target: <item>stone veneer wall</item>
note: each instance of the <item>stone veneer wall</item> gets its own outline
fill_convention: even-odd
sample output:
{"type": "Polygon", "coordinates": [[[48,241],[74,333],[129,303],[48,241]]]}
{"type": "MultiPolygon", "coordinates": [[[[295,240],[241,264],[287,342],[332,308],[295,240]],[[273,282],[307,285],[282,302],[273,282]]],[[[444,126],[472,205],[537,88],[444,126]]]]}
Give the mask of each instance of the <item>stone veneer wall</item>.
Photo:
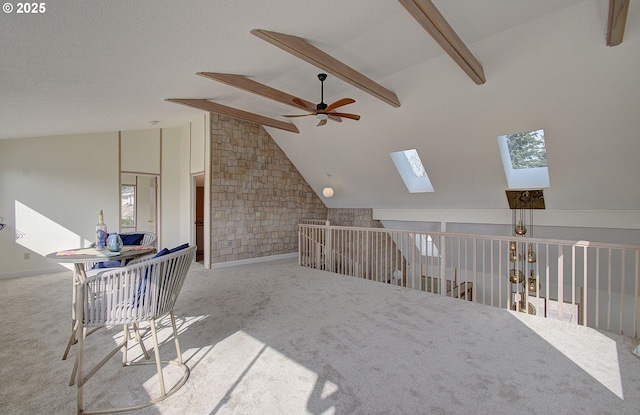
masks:
{"type": "Polygon", "coordinates": [[[373,220],[373,210],[370,208],[329,208],[328,211],[327,218],[332,226],[345,226],[377,228],[381,228],[382,226],[380,222],[376,220],[373,220]]]}
{"type": "Polygon", "coordinates": [[[211,209],[212,213],[211,248],[211,263],[216,263],[298,252],[298,223],[300,219],[323,219],[327,217],[327,209],[325,205],[266,131],[260,125],[217,114],[211,114],[211,209]]]}

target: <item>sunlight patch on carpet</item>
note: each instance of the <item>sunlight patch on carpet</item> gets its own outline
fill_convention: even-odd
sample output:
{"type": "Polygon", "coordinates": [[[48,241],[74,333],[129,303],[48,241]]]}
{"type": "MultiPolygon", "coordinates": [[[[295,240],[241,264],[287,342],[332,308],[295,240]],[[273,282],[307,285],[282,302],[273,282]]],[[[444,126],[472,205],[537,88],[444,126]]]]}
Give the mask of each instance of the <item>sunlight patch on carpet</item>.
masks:
{"type": "Polygon", "coordinates": [[[308,414],[319,413],[330,415],[335,413],[334,398],[339,389],[336,383],[323,378],[313,371],[243,331],[237,331],[214,346],[214,350],[202,361],[207,369],[206,375],[208,411],[214,413],[223,408],[232,409],[238,413],[250,413],[255,407],[268,408],[275,413],[289,413],[308,414]],[[322,412],[315,412],[319,406],[322,412]]]}
{"type": "Polygon", "coordinates": [[[592,328],[530,316],[515,312],[511,312],[511,314],[596,380],[619,398],[624,399],[622,382],[616,342],[612,339],[592,328]],[[588,344],[577,340],[587,338],[584,336],[573,336],[572,333],[586,330],[591,331],[588,344]],[[560,331],[558,325],[562,326],[560,331]]]}

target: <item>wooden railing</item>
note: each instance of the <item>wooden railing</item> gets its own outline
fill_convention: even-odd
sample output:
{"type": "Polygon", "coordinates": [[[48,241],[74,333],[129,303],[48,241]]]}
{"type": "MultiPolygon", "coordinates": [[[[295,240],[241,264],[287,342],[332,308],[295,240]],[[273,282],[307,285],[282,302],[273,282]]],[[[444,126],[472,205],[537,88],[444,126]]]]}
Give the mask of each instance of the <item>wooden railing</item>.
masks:
{"type": "Polygon", "coordinates": [[[301,224],[320,225],[330,225],[330,222],[325,220],[311,219],[302,219],[298,222],[301,224]]]}
{"type": "Polygon", "coordinates": [[[371,228],[343,227],[315,224],[300,224],[299,229],[299,265],[380,282],[394,284],[489,305],[574,323],[637,337],[639,328],[640,246],[582,241],[547,240],[538,238],[510,237],[371,228]],[[529,262],[533,257],[528,249],[535,253],[535,262],[529,262]]]}

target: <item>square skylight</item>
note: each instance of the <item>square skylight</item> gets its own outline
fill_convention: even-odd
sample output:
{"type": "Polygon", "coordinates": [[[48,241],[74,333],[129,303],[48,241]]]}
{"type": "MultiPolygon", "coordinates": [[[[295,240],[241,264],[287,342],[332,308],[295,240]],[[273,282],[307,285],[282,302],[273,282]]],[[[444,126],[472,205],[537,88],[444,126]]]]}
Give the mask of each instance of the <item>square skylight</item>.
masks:
{"type": "Polygon", "coordinates": [[[507,182],[508,188],[513,189],[546,188],[550,186],[547,164],[546,151],[543,129],[531,131],[500,136],[497,137],[500,152],[507,182]]]}
{"type": "Polygon", "coordinates": [[[415,149],[411,149],[390,153],[390,155],[409,192],[411,193],[430,192],[435,192],[419,156],[415,149]]]}

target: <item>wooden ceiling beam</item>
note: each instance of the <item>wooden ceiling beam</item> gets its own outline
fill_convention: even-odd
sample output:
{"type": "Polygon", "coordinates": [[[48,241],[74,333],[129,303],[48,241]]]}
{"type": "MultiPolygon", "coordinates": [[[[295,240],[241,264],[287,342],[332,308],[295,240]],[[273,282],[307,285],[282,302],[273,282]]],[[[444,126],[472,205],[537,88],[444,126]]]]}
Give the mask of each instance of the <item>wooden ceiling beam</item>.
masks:
{"type": "Polygon", "coordinates": [[[480,85],[486,82],[485,76],[481,65],[446,20],[435,6],[430,0],[398,0],[414,18],[432,37],[445,51],[463,70],[476,84],[480,85]]]}
{"type": "Polygon", "coordinates": [[[204,99],[165,99],[169,102],[180,104],[209,112],[218,113],[251,122],[295,133],[299,133],[298,128],[293,124],[273,119],[220,104],[204,99]]]}
{"type": "Polygon", "coordinates": [[[395,93],[385,88],[357,71],[312,45],[305,40],[295,36],[259,29],[254,29],[250,32],[260,38],[338,78],[368,93],[394,107],[400,107],[400,103],[395,93]]]}
{"type": "Polygon", "coordinates": [[[608,22],[607,26],[606,43],[607,46],[615,46],[620,44],[623,40],[629,5],[630,1],[628,0],[610,0],[609,5],[608,22]]]}
{"type": "Polygon", "coordinates": [[[197,72],[197,75],[223,83],[261,96],[299,109],[315,108],[316,104],[298,98],[301,102],[305,103],[308,107],[303,107],[297,104],[293,101],[296,97],[284,92],[252,80],[241,75],[209,72],[197,72]]]}

